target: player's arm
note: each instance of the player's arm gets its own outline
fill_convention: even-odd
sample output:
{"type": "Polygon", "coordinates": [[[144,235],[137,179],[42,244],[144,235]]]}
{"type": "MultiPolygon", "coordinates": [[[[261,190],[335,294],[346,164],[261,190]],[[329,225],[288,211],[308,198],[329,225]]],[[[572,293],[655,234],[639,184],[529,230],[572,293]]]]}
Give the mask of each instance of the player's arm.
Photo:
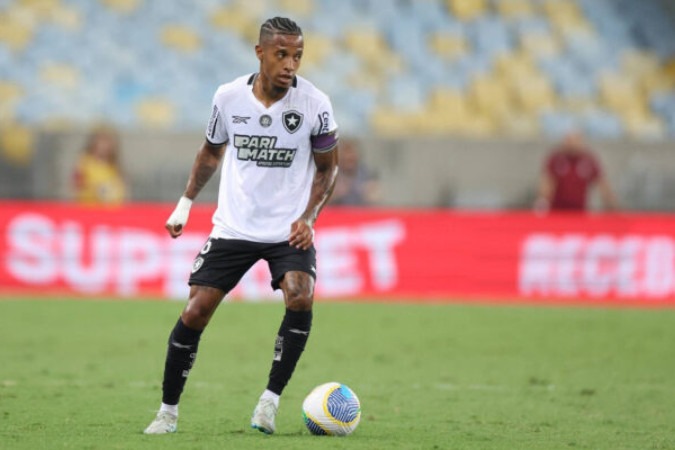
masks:
{"type": "Polygon", "coordinates": [[[333,191],[338,172],[338,157],[337,146],[331,150],[326,152],[314,152],[313,156],[316,167],[316,172],[314,176],[309,199],[307,206],[302,216],[291,225],[291,232],[289,240],[289,245],[305,250],[309,249],[312,245],[314,236],[313,227],[320,212],[323,207],[329,199],[333,191]]]}
{"type": "Polygon", "coordinates": [[[197,154],[190,173],[186,188],[175,209],[167,221],[165,227],[173,238],[180,236],[187,221],[189,216],[189,212],[193,201],[215,172],[224,154],[225,144],[213,144],[206,139],[197,154]]]}

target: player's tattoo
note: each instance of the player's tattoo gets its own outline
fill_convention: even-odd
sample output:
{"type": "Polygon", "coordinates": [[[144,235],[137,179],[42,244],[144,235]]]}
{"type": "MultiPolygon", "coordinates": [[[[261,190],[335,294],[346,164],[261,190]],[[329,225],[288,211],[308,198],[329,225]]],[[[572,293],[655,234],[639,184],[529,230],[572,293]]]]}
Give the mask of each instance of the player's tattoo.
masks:
{"type": "Polygon", "coordinates": [[[215,146],[205,141],[197,155],[187,184],[186,190],[184,195],[189,198],[194,199],[210,179],[217,169],[224,153],[223,146],[215,146]]]}
{"type": "Polygon", "coordinates": [[[330,198],[334,189],[338,173],[337,156],[337,149],[332,151],[315,155],[316,171],[311,188],[310,197],[307,208],[303,217],[313,225],[323,207],[330,198]]]}

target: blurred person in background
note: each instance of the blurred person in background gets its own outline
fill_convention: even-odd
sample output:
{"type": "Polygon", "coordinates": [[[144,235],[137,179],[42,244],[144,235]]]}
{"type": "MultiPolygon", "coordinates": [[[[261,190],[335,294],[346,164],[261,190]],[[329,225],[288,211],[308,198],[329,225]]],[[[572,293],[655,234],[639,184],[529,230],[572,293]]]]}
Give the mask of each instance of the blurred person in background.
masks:
{"type": "Polygon", "coordinates": [[[373,205],[378,203],[380,199],[380,188],[376,174],[363,164],[361,160],[357,142],[353,140],[343,138],[339,149],[340,171],[330,203],[333,205],[341,205],[364,206],[373,205]]]}
{"type": "Polygon", "coordinates": [[[536,212],[561,211],[586,211],[588,207],[588,199],[591,188],[596,186],[599,190],[605,210],[614,211],[618,209],[618,203],[614,194],[597,158],[588,147],[581,133],[575,131],[567,134],[559,144],[551,152],[544,163],[534,207],[536,212]]]}
{"type": "Polygon", "coordinates": [[[120,155],[119,138],[115,130],[106,126],[98,126],[88,136],[85,147],[77,163],[73,176],[73,184],[76,201],[86,204],[120,204],[127,198],[127,189],[120,163],[120,155]]]}
{"type": "Polygon", "coordinates": [[[267,434],[273,434],[280,397],[295,370],[310,335],[316,271],[316,252],[314,246],[314,225],[320,212],[332,193],[338,169],[337,147],[338,135],[330,98],[298,74],[304,46],[302,30],[291,19],[276,17],[262,24],[255,49],[260,72],[247,74],[219,87],[213,98],[211,114],[203,143],[193,164],[186,189],[166,224],[169,234],[175,238],[181,235],[187,223],[192,202],[223,161],[217,209],[213,217],[214,227],[208,240],[194,261],[189,281],[190,289],[188,302],[171,332],[166,355],[161,405],[156,417],[144,432],[148,434],[163,434],[176,432],[180,397],[196,356],[202,333],[221,302],[255,263],[263,258],[267,262],[272,276],[272,288],[283,291],[285,312],[276,336],[271,366],[266,385],[251,416],[251,427],[267,434]]]}

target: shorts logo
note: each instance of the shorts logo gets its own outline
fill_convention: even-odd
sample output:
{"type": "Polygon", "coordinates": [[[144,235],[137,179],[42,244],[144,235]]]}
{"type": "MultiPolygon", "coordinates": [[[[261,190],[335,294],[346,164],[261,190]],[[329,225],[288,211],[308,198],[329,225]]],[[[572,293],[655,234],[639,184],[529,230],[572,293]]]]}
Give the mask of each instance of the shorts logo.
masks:
{"type": "Polygon", "coordinates": [[[209,252],[211,248],[212,244],[212,242],[210,238],[205,244],[201,251],[200,252],[201,254],[205,254],[209,252]]]}
{"type": "Polygon", "coordinates": [[[192,272],[193,274],[199,270],[203,265],[204,261],[204,258],[200,257],[199,257],[194,260],[192,268],[192,272]]]}
{"type": "Polygon", "coordinates": [[[262,127],[269,127],[272,123],[272,119],[270,115],[265,114],[260,117],[259,122],[262,127]]]}
{"type": "Polygon", "coordinates": [[[282,116],[282,122],[286,130],[291,134],[296,132],[301,126],[303,122],[303,115],[295,110],[291,110],[283,113],[282,116]]]}

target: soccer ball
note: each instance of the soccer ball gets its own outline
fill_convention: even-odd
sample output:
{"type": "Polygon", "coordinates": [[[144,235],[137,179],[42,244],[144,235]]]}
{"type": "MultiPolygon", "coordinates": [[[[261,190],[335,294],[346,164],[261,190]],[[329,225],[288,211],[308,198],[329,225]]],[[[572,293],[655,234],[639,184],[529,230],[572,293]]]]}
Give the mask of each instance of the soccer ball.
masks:
{"type": "Polygon", "coordinates": [[[361,416],[360,401],[354,392],[346,385],[336,382],[330,382],[318,386],[309,393],[303,403],[303,415],[305,423],[310,432],[315,435],[326,435],[345,436],[353,432],[359,423],[361,416]]]}

